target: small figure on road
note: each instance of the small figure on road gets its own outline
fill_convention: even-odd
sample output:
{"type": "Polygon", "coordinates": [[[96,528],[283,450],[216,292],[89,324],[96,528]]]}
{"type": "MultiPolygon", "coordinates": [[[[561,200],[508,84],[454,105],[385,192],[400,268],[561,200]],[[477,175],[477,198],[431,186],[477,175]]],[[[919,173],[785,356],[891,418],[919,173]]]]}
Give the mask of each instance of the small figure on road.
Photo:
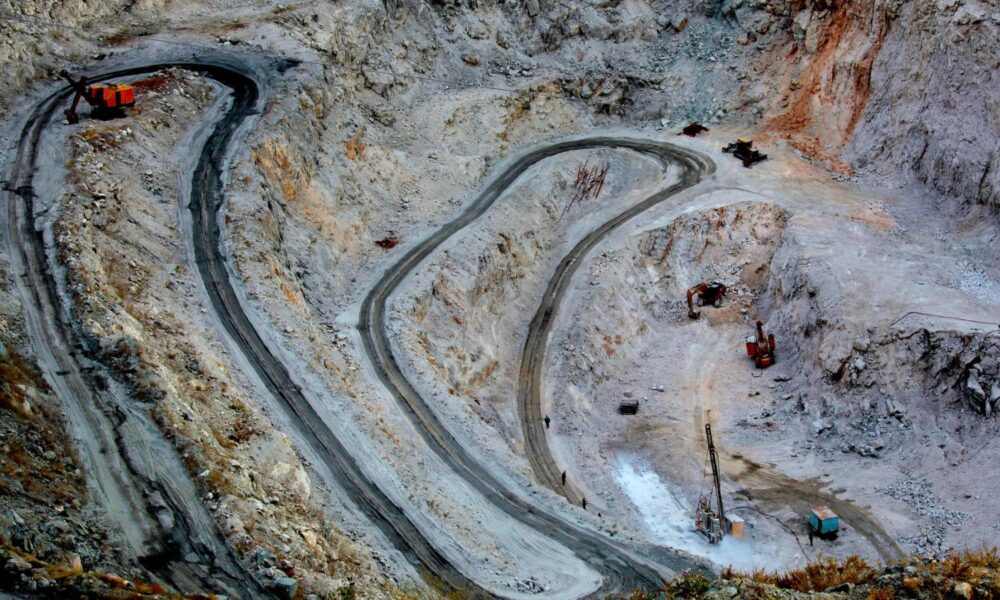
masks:
{"type": "Polygon", "coordinates": [[[544,418],[544,422],[547,430],[550,426],[550,421],[551,421],[548,415],[547,414],[544,418]]]}
{"type": "Polygon", "coordinates": [[[809,543],[812,548],[814,541],[814,537],[813,532],[811,526],[808,531],[809,543]]]}
{"type": "Polygon", "coordinates": [[[587,501],[585,497],[583,497],[582,500],[582,507],[585,511],[587,506],[587,501]]]}
{"type": "Polygon", "coordinates": [[[567,485],[566,484],[567,474],[565,470],[564,470],[561,475],[561,481],[563,486],[567,485]]]}

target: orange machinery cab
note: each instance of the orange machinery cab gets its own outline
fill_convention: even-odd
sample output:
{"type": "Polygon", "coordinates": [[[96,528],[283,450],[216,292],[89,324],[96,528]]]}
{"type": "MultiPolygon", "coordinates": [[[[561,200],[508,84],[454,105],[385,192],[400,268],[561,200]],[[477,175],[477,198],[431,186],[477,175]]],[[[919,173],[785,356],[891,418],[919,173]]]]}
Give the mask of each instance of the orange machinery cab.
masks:
{"type": "Polygon", "coordinates": [[[748,357],[754,359],[757,368],[765,368],[774,364],[774,360],[775,342],[773,334],[769,334],[764,342],[759,341],[757,336],[748,336],[746,339],[746,350],[748,357]]]}
{"type": "Polygon", "coordinates": [[[88,88],[88,93],[93,104],[102,109],[119,109],[130,108],[135,105],[135,95],[133,86],[125,84],[112,84],[108,85],[93,85],[88,88]]]}

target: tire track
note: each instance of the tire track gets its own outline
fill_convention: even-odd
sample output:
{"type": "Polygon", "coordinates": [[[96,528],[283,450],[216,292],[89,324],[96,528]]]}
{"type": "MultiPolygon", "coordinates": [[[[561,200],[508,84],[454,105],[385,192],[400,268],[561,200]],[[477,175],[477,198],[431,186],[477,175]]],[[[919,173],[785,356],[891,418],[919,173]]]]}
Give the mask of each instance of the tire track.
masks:
{"type": "MultiPolygon", "coordinates": [[[[389,297],[415,268],[448,238],[477,219],[529,168],[543,159],[568,151],[596,148],[628,149],[651,155],[658,160],[680,164],[684,170],[679,182],[654,194],[606,223],[586,237],[589,245],[576,247],[561,263],[560,270],[575,269],[581,256],[606,233],[629,218],[697,183],[703,174],[714,172],[714,163],[699,154],[664,142],[617,137],[595,136],[544,145],[521,155],[495,177],[463,213],[412,248],[386,271],[361,304],[359,328],[367,356],[380,380],[401,405],[429,446],[464,479],[508,515],[562,543],[605,576],[602,592],[626,592],[637,588],[654,589],[662,585],[662,577],[654,568],[622,546],[523,499],[473,458],[440,420],[402,372],[392,350],[386,329],[386,305],[389,297]]],[[[559,476],[542,437],[531,436],[528,454],[533,468],[548,482],[559,476]]],[[[699,565],[690,556],[671,551],[661,560],[659,566],[677,571],[699,565]]],[[[564,288],[557,274],[546,292],[546,299],[557,300],[556,290],[564,288]]],[[[522,380],[531,372],[531,358],[526,356],[522,364],[522,380]]],[[[543,319],[550,320],[554,312],[550,309],[539,312],[543,319]]],[[[519,406],[531,397],[519,397],[519,406]]]]}
{"type": "Polygon", "coordinates": [[[362,470],[354,458],[323,420],[291,376],[288,367],[273,354],[252,323],[233,288],[222,243],[220,210],[224,202],[224,173],[230,148],[235,142],[235,134],[243,122],[255,111],[259,90],[251,75],[228,68],[211,71],[211,76],[233,90],[233,107],[217,125],[202,149],[191,182],[192,240],[198,269],[217,321],[239,351],[243,353],[264,386],[277,401],[299,435],[323,461],[323,466],[359,509],[411,563],[453,589],[489,595],[458,570],[419,529],[409,518],[362,470]]]}
{"type": "MultiPolygon", "coordinates": [[[[44,232],[35,221],[33,180],[38,164],[39,143],[43,131],[51,122],[58,106],[66,102],[72,90],[62,89],[41,100],[21,128],[18,146],[8,171],[5,210],[0,212],[4,221],[6,249],[25,313],[26,324],[40,368],[64,408],[85,463],[91,491],[124,540],[123,552],[143,565],[153,576],[183,592],[194,593],[210,590],[236,598],[257,598],[270,596],[259,583],[241,567],[198,494],[175,451],[141,407],[118,397],[95,378],[110,378],[96,358],[96,344],[82,336],[59,298],[58,285],[45,245],[44,232]]],[[[154,65],[112,72],[93,78],[92,82],[140,74],[169,65],[154,65]]]]}

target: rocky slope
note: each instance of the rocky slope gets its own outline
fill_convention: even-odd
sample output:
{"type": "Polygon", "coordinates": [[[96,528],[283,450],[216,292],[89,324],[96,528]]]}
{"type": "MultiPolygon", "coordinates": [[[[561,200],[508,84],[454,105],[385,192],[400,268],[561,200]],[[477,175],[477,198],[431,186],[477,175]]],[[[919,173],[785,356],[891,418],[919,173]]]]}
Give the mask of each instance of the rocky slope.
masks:
{"type": "Polygon", "coordinates": [[[178,205],[181,158],[169,170],[156,168],[164,157],[177,156],[194,132],[182,126],[182,121],[211,111],[218,90],[195,73],[171,69],[135,82],[145,99],[145,110],[125,124],[106,125],[89,123],[69,129],[68,177],[74,186],[51,211],[58,215],[52,224],[56,250],[66,268],[66,295],[80,324],[86,350],[109,370],[111,377],[127,386],[133,401],[143,407],[170,440],[230,543],[242,553],[247,564],[267,582],[295,576],[311,591],[326,593],[356,581],[376,596],[387,582],[375,574],[370,556],[344,536],[320,508],[325,490],[317,490],[288,439],[274,429],[240,372],[229,369],[230,358],[209,322],[197,316],[198,288],[184,240],[184,206],[178,205]]]}
{"type": "MultiPolygon", "coordinates": [[[[964,274],[942,267],[932,300],[970,312],[996,305],[997,233],[989,228],[1000,200],[996,42],[1000,17],[995,3],[979,0],[771,0],[629,0],[587,4],[537,0],[464,3],[399,0],[290,5],[262,2],[59,2],[6,0],[0,4],[1,109],[8,117],[30,105],[30,95],[62,67],[95,71],[110,58],[155,58],[154,32],[182,44],[209,45],[323,62],[302,66],[264,113],[247,155],[239,154],[230,189],[229,242],[254,304],[321,385],[335,394],[351,425],[380,441],[393,461],[420,460],[401,451],[414,435],[371,394],[351,333],[350,311],[394,245],[404,245],[453,213],[499,158],[537,140],[599,126],[624,124],[675,128],[695,118],[734,134],[748,132],[776,150],[785,146],[858,185],[913,186],[923,205],[954,205],[970,218],[951,230],[925,232],[945,258],[960,245],[964,274]],[[952,241],[961,233],[979,228],[978,244],[952,241]],[[984,300],[978,308],[958,299],[957,290],[984,300]]],[[[385,592],[376,566],[330,522],[302,461],[255,403],[208,327],[182,315],[195,310],[191,274],[179,268],[176,208],[155,198],[176,191],[176,174],[149,156],[170,155],[175,133],[139,145],[129,127],[99,125],[72,136],[72,193],[62,198],[57,248],[83,330],[137,401],[150,403],[162,426],[190,456],[189,466],[235,547],[269,546],[322,591],[347,590],[343,572],[367,582],[373,596],[385,592]],[[121,156],[133,167],[106,168],[121,156]]],[[[778,413],[806,433],[819,421],[816,449],[883,456],[893,440],[916,439],[906,423],[925,413],[951,430],[925,444],[940,447],[942,464],[968,464],[989,425],[964,425],[960,402],[983,414],[997,410],[999,378],[997,335],[935,321],[862,321],[842,308],[854,297],[891,310],[900,306],[887,292],[876,301],[801,262],[804,246],[816,242],[800,230],[786,235],[772,263],[763,313],[788,342],[788,362],[813,375],[781,386],[816,385],[818,391],[804,400],[791,388],[778,413]],[[835,421],[862,434],[848,444],[830,432],[835,421]]],[[[5,378],[0,415],[5,508],[0,523],[21,550],[34,549],[45,561],[75,563],[74,552],[88,569],[116,565],[115,551],[104,543],[100,517],[86,512],[86,490],[57,406],[33,366],[16,298],[0,294],[0,337],[5,378]]],[[[427,342],[432,363],[458,365],[442,375],[452,389],[480,391],[491,343],[483,318],[457,321],[442,306],[450,296],[500,307],[520,266],[501,244],[432,292],[439,334],[427,342]],[[479,338],[476,353],[450,344],[462,336],[479,338]]],[[[192,120],[210,104],[201,87],[193,82],[176,101],[192,120]]],[[[587,338],[588,356],[615,359],[616,335],[587,338]]],[[[186,124],[150,109],[134,127],[174,129],[186,124]]],[[[900,239],[877,228],[841,234],[894,246],[900,239]]],[[[913,547],[940,550],[940,534],[933,532],[913,547]]],[[[906,249],[916,265],[927,247],[906,249]]],[[[811,257],[835,272],[846,265],[811,257]]],[[[688,281],[659,290],[676,296],[688,281]]],[[[120,564],[118,572],[132,576],[134,565],[120,564]]],[[[628,306],[650,304],[637,295],[628,306]]]]}

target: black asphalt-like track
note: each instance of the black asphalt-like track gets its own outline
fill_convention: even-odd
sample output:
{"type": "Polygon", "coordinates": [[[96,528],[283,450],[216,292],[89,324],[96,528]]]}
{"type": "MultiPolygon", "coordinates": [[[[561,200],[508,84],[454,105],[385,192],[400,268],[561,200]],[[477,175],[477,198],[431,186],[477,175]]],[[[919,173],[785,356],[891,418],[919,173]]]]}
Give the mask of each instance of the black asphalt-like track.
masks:
{"type": "Polygon", "coordinates": [[[562,470],[552,456],[544,426],[541,404],[542,375],[546,361],[545,350],[553,326],[556,310],[583,258],[593,247],[611,232],[625,222],[699,181],[703,175],[715,172],[715,165],[709,158],[688,150],[676,149],[664,156],[684,166],[680,180],[670,187],[652,195],[603,224],[579,241],[561,261],[549,282],[535,315],[528,328],[519,373],[517,393],[517,405],[525,440],[526,451],[534,473],[543,483],[575,504],[582,502],[582,496],[571,485],[563,486],[561,479],[562,470]]]}
{"type": "MultiPolygon", "coordinates": [[[[97,420],[108,420],[119,425],[129,416],[120,412],[105,415],[112,403],[100,399],[106,387],[95,380],[95,363],[86,357],[94,351],[80,338],[69,317],[61,308],[55,277],[49,270],[42,230],[35,224],[33,178],[37,168],[39,143],[43,131],[52,121],[57,108],[65,103],[72,91],[67,88],[54,93],[40,101],[22,128],[17,151],[8,173],[6,189],[8,250],[19,253],[18,259],[27,271],[21,275],[32,301],[31,309],[52,326],[46,349],[59,362],[59,370],[45,375],[62,379],[75,398],[62,398],[63,402],[80,403],[97,420]]],[[[142,541],[146,552],[137,558],[154,577],[182,592],[195,593],[210,591],[236,598],[259,598],[270,597],[261,585],[240,566],[221,533],[214,531],[214,549],[193,543],[188,499],[175,499],[162,483],[145,477],[130,460],[130,449],[119,435],[115,435],[108,452],[117,452],[128,472],[114,473],[115,478],[128,493],[131,506],[125,508],[151,537],[142,541]],[[149,503],[148,496],[158,492],[173,514],[173,526],[168,529],[158,524],[156,508],[149,503]],[[186,557],[197,556],[197,562],[189,562],[186,557]]],[[[136,75],[173,65],[153,65],[116,71],[92,78],[97,81],[136,75]]],[[[207,511],[195,497],[193,510],[207,511]]],[[[205,71],[205,65],[190,65],[195,69],[205,71]]]]}
{"type": "Polygon", "coordinates": [[[230,281],[222,248],[219,212],[224,200],[223,172],[228,149],[239,126],[253,112],[259,92],[253,79],[234,71],[208,74],[233,89],[233,105],[216,127],[203,148],[192,178],[191,199],[192,226],[196,261],[211,302],[224,328],[243,351],[268,390],[280,403],[294,426],[356,505],[412,564],[446,585],[455,589],[487,594],[455,568],[386,494],[364,474],[353,457],[329,428],[290,376],[288,369],[268,348],[244,311],[230,281]]]}
{"type": "MultiPolygon", "coordinates": [[[[368,478],[295,383],[286,366],[272,353],[242,308],[229,277],[221,239],[219,212],[224,200],[224,169],[241,125],[255,112],[260,92],[252,74],[227,65],[193,62],[150,65],[111,72],[92,79],[98,81],[136,75],[167,67],[179,67],[199,72],[232,89],[232,101],[207,138],[192,175],[190,206],[195,259],[211,303],[223,327],[242,350],[270,393],[279,401],[292,424],[353,501],[411,563],[450,587],[489,595],[452,565],[389,497],[368,478]]],[[[590,148],[618,148],[635,150],[682,166],[682,180],[643,201],[590,234],[594,242],[622,222],[695,183],[715,166],[699,154],[662,142],[612,137],[593,137],[580,140],[556,142],[524,154],[495,179],[461,216],[409,251],[377,284],[363,303],[359,327],[367,353],[380,378],[403,405],[426,441],[453,470],[506,514],[567,547],[604,576],[603,592],[626,592],[635,588],[656,589],[663,583],[659,571],[632,552],[601,535],[547,511],[516,494],[471,457],[462,445],[452,436],[402,374],[392,354],[385,329],[385,300],[406,276],[445,239],[480,216],[522,173],[540,160],[567,151],[590,148]]],[[[34,227],[31,184],[41,132],[70,92],[66,89],[45,99],[26,124],[10,178],[9,207],[12,226],[31,243],[22,245],[26,261],[38,277],[32,278],[32,291],[60,322],[66,348],[80,343],[68,318],[57,309],[56,281],[47,270],[42,232],[34,227]]],[[[162,549],[144,561],[150,572],[184,591],[196,584],[234,596],[264,597],[259,584],[240,568],[231,553],[223,558],[186,543],[184,514],[180,506],[172,506],[179,524],[162,541],[162,549]],[[215,568],[210,575],[182,559],[192,551],[215,568]]],[[[688,556],[677,552],[656,564],[675,571],[699,565],[688,556]]],[[[528,451],[533,464],[548,451],[535,445],[528,451]]],[[[145,495],[157,487],[153,481],[136,482],[145,495]]],[[[570,254],[563,263],[574,266],[583,254],[570,254]]],[[[90,395],[100,393],[96,382],[87,380],[90,395]]],[[[89,379],[80,365],[74,366],[75,376],[89,379]]]]}
{"type": "MultiPolygon", "coordinates": [[[[596,136],[552,143],[525,153],[494,178],[462,214],[413,247],[388,269],[361,304],[359,327],[366,353],[381,381],[401,404],[430,447],[469,484],[511,517],[563,544],[604,576],[603,592],[626,592],[635,588],[655,589],[662,585],[662,577],[657,571],[614,542],[524,500],[477,462],[443,424],[402,372],[392,350],[386,327],[386,305],[389,297],[415,268],[448,238],[477,219],[528,169],[543,159],[568,151],[598,148],[629,149],[680,166],[683,172],[678,182],[654,194],[591,232],[562,262],[545,295],[544,304],[549,306],[532,324],[531,331],[536,332],[546,326],[570,276],[584,254],[600,239],[623,222],[698,182],[704,174],[714,172],[714,163],[703,155],[668,143],[651,140],[596,136]]],[[[541,423],[525,422],[527,454],[536,473],[553,489],[559,490],[559,472],[552,468],[553,463],[542,432],[540,437],[533,435],[531,428],[541,423]]],[[[684,553],[670,553],[659,563],[675,571],[699,565],[684,553]]],[[[533,368],[529,362],[522,370],[533,368]]]]}

